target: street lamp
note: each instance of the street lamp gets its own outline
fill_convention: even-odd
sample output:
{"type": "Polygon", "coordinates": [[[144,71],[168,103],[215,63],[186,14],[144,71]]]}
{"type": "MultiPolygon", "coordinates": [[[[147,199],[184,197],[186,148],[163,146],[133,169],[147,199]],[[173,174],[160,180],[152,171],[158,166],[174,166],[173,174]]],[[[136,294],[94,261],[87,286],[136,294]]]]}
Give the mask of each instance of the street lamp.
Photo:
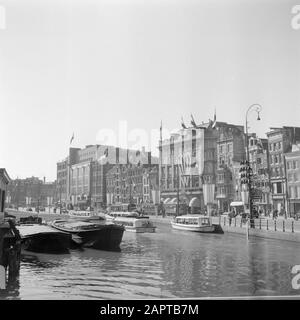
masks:
{"type": "MultiPolygon", "coordinates": [[[[261,109],[262,111],[262,106],[259,104],[251,104],[247,110],[246,115],[246,147],[247,159],[249,167],[250,169],[249,145],[248,147],[249,140],[248,142],[248,115],[250,111],[255,111],[257,114],[257,119],[258,121],[261,120],[260,115],[261,109]]],[[[248,190],[249,194],[248,199],[249,203],[250,219],[250,226],[254,228],[253,224],[252,219],[253,221],[252,201],[251,188],[251,182],[249,178],[248,183],[248,190]]]]}

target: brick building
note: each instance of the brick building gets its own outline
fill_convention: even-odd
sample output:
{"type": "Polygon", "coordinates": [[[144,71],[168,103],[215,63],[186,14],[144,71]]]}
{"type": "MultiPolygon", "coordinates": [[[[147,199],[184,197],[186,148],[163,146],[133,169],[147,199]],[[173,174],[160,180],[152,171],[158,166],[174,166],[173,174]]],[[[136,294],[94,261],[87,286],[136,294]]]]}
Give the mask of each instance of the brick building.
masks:
{"type": "Polygon", "coordinates": [[[106,176],[107,184],[107,205],[116,204],[124,204],[135,203],[133,204],[151,203],[155,204],[159,202],[158,195],[158,164],[144,165],[126,165],[116,165],[110,170],[108,172],[106,176]]]}
{"type": "Polygon", "coordinates": [[[8,205],[18,207],[45,207],[54,204],[56,197],[56,182],[46,182],[44,177],[43,181],[37,177],[31,177],[29,178],[21,179],[17,179],[11,180],[8,186],[7,195],[7,201],[8,205]]]}
{"type": "Polygon", "coordinates": [[[298,213],[300,215],[300,144],[294,144],[290,153],[285,153],[285,157],[287,176],[287,187],[289,203],[288,206],[290,215],[293,216],[298,213]]]}
{"type": "Polygon", "coordinates": [[[226,122],[217,122],[216,127],[218,132],[217,145],[217,161],[216,184],[216,198],[218,203],[218,207],[221,212],[225,212],[230,210],[230,204],[235,200],[239,200],[240,191],[239,174],[240,162],[245,159],[245,142],[244,127],[225,123],[226,122]]]}
{"type": "Polygon", "coordinates": [[[285,126],[280,128],[272,128],[267,134],[268,139],[269,157],[270,178],[272,197],[272,202],[273,210],[277,210],[280,212],[285,211],[289,211],[288,204],[287,182],[285,162],[284,158],[284,154],[292,151],[292,144],[300,140],[300,127],[287,127],[285,126]]]}
{"type": "Polygon", "coordinates": [[[249,159],[250,165],[253,171],[253,190],[254,188],[257,195],[253,202],[257,209],[262,211],[266,213],[272,211],[272,202],[270,181],[269,166],[269,156],[268,141],[267,139],[259,138],[255,135],[252,135],[248,140],[249,159]]]}
{"type": "Polygon", "coordinates": [[[211,122],[199,125],[193,125],[193,127],[183,128],[171,134],[170,138],[160,141],[159,153],[160,157],[159,166],[160,197],[165,204],[176,204],[179,196],[179,204],[187,205],[191,208],[192,212],[198,212],[204,209],[203,183],[215,183],[215,175],[217,164],[217,141],[218,133],[211,122]]]}
{"type": "MultiPolygon", "coordinates": [[[[76,148],[70,148],[68,156],[63,164],[58,163],[57,168],[61,170],[57,172],[57,176],[60,176],[63,187],[66,180],[66,185],[63,189],[66,193],[66,201],[65,205],[70,208],[74,208],[86,209],[90,207],[97,208],[105,206],[107,201],[106,180],[107,172],[116,165],[138,164],[140,163],[145,164],[157,161],[151,156],[151,152],[146,152],[144,148],[141,151],[137,150],[131,150],[112,146],[100,145],[87,145],[84,149],[76,148]]],[[[59,181],[57,185],[60,189],[59,181]]]]}

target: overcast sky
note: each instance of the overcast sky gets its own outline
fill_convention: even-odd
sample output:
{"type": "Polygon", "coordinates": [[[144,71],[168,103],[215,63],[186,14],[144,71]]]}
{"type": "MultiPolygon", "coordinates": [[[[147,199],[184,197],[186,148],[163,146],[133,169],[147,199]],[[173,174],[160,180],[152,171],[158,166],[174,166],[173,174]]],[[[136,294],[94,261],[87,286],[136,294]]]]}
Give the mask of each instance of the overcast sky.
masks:
{"type": "Polygon", "coordinates": [[[291,26],[291,9],[298,1],[274,0],[202,1],[198,0],[154,1],[79,0],[75,1],[0,0],[0,4],[5,8],[5,27],[0,30],[0,167],[5,167],[12,178],[32,176],[46,177],[48,181],[56,178],[56,162],[67,155],[70,139],[74,131],[75,137],[72,145],[78,147],[99,143],[105,128],[116,135],[116,145],[120,145],[125,122],[130,138],[140,132],[149,142],[148,148],[155,149],[149,135],[154,132],[157,137],[161,119],[165,129],[172,130],[180,127],[180,116],[189,124],[191,112],[198,123],[213,117],[216,108],[217,120],[244,125],[246,109],[255,102],[264,106],[259,123],[254,112],[249,116],[250,131],[256,131],[263,138],[270,127],[288,125],[300,126],[300,30],[294,30],[291,26]]]}

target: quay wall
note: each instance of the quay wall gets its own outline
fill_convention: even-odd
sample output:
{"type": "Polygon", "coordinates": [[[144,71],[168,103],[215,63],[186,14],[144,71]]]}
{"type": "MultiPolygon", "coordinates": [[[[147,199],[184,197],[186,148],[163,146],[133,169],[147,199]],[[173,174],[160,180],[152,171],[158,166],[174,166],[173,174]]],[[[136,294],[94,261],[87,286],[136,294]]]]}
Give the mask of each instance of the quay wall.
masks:
{"type": "Polygon", "coordinates": [[[40,213],[28,211],[19,211],[12,209],[6,209],[6,211],[10,214],[14,215],[18,219],[21,217],[38,216],[40,217],[47,222],[50,221],[57,219],[63,219],[68,217],[68,215],[64,214],[51,213],[41,212],[40,213]]]}
{"type": "MultiPolygon", "coordinates": [[[[300,221],[295,221],[292,219],[279,219],[275,220],[271,219],[255,219],[255,228],[249,228],[249,236],[289,241],[300,242],[300,221]]],[[[219,233],[228,232],[246,236],[247,226],[240,218],[231,219],[231,222],[228,217],[212,217],[212,223],[217,226],[219,233]]],[[[69,216],[65,214],[47,213],[43,212],[38,214],[44,220],[48,222],[57,219],[63,219],[69,216]]],[[[169,216],[164,217],[155,215],[148,215],[154,223],[160,223],[168,225],[171,227],[171,222],[174,218],[169,216]]],[[[7,209],[7,212],[17,217],[17,218],[29,216],[36,216],[37,212],[19,211],[11,209],[7,209]]]]}
{"type": "Polygon", "coordinates": [[[254,219],[254,228],[251,228],[239,218],[230,219],[227,217],[212,217],[212,223],[221,227],[224,232],[237,233],[246,236],[247,228],[248,226],[249,233],[249,237],[253,236],[263,238],[282,240],[289,241],[300,242],[300,221],[296,221],[293,219],[275,219],[277,220],[269,219],[254,219]]]}
{"type": "MultiPolygon", "coordinates": [[[[273,239],[288,241],[300,242],[300,221],[295,221],[292,219],[278,219],[275,221],[272,219],[255,219],[255,228],[249,228],[249,237],[253,236],[262,238],[273,239]]],[[[212,217],[212,223],[217,226],[218,233],[227,232],[238,234],[246,237],[247,228],[247,224],[242,222],[241,218],[231,219],[231,224],[228,218],[220,217],[212,217]]],[[[160,216],[154,216],[150,215],[151,219],[156,223],[160,223],[169,224],[174,219],[168,215],[164,218],[160,216]]]]}

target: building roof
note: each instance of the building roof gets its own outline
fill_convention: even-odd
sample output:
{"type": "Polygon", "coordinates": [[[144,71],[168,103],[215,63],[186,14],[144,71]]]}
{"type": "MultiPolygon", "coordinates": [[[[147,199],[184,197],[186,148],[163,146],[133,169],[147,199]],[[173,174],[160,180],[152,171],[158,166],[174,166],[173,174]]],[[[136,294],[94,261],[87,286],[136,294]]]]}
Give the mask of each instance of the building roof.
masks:
{"type": "Polygon", "coordinates": [[[300,157],[300,151],[294,151],[292,152],[286,153],[284,154],[286,158],[289,158],[300,157]]]}
{"type": "Polygon", "coordinates": [[[11,179],[8,174],[5,168],[0,168],[0,176],[4,178],[5,179],[7,184],[11,181],[11,179]]]}

